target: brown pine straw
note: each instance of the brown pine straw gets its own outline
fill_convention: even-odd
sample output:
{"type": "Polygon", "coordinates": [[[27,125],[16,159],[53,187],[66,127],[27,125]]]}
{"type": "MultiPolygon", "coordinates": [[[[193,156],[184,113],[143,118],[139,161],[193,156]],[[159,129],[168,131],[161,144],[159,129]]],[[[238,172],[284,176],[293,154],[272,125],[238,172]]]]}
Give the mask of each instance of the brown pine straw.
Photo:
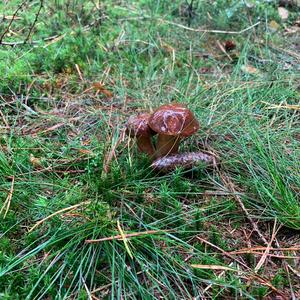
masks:
{"type": "Polygon", "coordinates": [[[5,209],[5,212],[3,218],[5,219],[10,207],[11,202],[13,194],[14,189],[15,177],[13,176],[11,176],[11,185],[10,189],[8,193],[8,195],[0,211],[0,215],[4,209],[5,209]],[[6,207],[6,210],[5,208],[6,207]]]}
{"type": "MultiPolygon", "coordinates": [[[[234,251],[231,251],[227,253],[234,255],[237,254],[250,254],[254,253],[257,254],[261,254],[263,253],[257,251],[263,251],[267,249],[267,247],[263,247],[259,246],[259,247],[246,248],[242,248],[238,250],[234,251]]],[[[282,247],[276,248],[271,247],[270,246],[269,251],[300,251],[300,245],[296,245],[293,247],[286,248],[282,247]]]]}
{"type": "Polygon", "coordinates": [[[148,230],[150,231],[137,232],[125,234],[124,235],[123,237],[120,233],[120,235],[111,236],[93,240],[87,240],[84,242],[88,244],[93,243],[97,243],[105,241],[117,240],[121,240],[125,237],[126,238],[130,238],[134,237],[147,235],[151,234],[155,234],[169,232],[172,230],[163,230],[165,231],[159,230],[148,230]]]}
{"type": "Polygon", "coordinates": [[[90,201],[86,201],[69,207],[67,207],[56,212],[37,222],[34,226],[30,228],[28,232],[31,232],[37,227],[43,223],[47,220],[52,218],[52,217],[62,213],[66,211],[72,210],[78,207],[85,205],[90,204],[90,201]]]}
{"type": "Polygon", "coordinates": [[[275,219],[274,226],[273,225],[272,235],[270,240],[263,254],[260,259],[255,268],[255,270],[256,274],[259,270],[264,264],[268,256],[269,252],[269,250],[275,238],[278,231],[281,227],[280,225],[276,231],[277,221],[277,219],[275,219]]]}

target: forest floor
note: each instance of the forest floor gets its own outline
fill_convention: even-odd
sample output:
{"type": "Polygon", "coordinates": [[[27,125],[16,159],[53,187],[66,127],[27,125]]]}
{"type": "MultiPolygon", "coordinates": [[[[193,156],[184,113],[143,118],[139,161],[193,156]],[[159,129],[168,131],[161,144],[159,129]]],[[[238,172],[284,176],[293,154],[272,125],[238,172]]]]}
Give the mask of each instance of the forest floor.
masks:
{"type": "Polygon", "coordinates": [[[0,3],[0,234],[0,299],[300,299],[300,162],[300,8],[295,1],[271,1],[152,1],[86,1],[82,0],[40,1],[11,0],[0,3]],[[186,103],[200,122],[200,130],[192,137],[181,142],[180,151],[206,151],[216,156],[220,162],[219,168],[209,169],[202,165],[187,171],[179,168],[167,174],[158,174],[151,169],[149,159],[139,154],[134,140],[125,136],[124,125],[129,117],[140,112],[151,112],[159,106],[171,102],[186,103]]]}

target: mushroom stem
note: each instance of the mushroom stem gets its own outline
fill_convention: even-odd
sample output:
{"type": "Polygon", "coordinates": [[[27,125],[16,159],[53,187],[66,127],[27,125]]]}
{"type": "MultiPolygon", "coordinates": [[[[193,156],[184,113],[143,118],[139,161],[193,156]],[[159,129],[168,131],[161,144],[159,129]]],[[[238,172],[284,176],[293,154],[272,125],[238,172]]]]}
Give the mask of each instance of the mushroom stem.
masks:
{"type": "Polygon", "coordinates": [[[146,153],[150,158],[154,158],[155,150],[151,140],[151,137],[149,136],[140,136],[138,137],[137,138],[137,145],[140,153],[146,153]]]}
{"type": "Polygon", "coordinates": [[[169,156],[167,155],[178,153],[179,144],[181,139],[179,136],[176,136],[161,134],[158,135],[156,150],[156,158],[157,158],[165,156],[169,156]]]}

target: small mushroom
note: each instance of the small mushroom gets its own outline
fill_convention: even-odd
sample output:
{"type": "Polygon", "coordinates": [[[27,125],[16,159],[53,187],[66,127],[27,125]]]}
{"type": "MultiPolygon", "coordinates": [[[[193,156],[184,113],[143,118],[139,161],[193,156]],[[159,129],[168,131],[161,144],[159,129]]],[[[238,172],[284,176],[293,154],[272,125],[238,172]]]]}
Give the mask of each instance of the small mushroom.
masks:
{"type": "Polygon", "coordinates": [[[137,145],[140,153],[145,153],[151,157],[154,157],[155,150],[151,140],[151,136],[155,134],[148,125],[149,117],[150,119],[150,114],[148,113],[143,113],[138,115],[132,116],[128,119],[126,126],[126,134],[130,136],[131,137],[136,137],[137,141],[137,145]]]}
{"type": "Polygon", "coordinates": [[[193,114],[185,105],[178,103],[164,105],[157,109],[151,116],[148,123],[150,128],[158,134],[156,149],[156,157],[161,157],[167,155],[178,153],[179,144],[182,138],[190,136],[196,132],[199,128],[199,123],[195,118],[193,114]]]}

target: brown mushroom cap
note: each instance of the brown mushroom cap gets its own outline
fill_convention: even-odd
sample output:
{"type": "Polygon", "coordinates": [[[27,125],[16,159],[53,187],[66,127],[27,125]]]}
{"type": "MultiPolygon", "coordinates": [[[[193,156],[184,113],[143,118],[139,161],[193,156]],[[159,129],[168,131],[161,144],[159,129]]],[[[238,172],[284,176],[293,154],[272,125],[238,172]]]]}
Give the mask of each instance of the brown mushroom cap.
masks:
{"type": "Polygon", "coordinates": [[[187,137],[191,135],[196,132],[199,128],[199,123],[195,118],[193,114],[184,104],[177,103],[170,104],[164,105],[157,109],[151,116],[148,123],[151,129],[159,134],[170,135],[179,135],[183,137],[187,137]]]}
{"type": "Polygon", "coordinates": [[[148,125],[149,117],[150,119],[150,114],[148,113],[142,113],[142,114],[131,116],[130,117],[127,122],[126,127],[126,134],[132,137],[150,136],[155,134],[148,125]]]}

